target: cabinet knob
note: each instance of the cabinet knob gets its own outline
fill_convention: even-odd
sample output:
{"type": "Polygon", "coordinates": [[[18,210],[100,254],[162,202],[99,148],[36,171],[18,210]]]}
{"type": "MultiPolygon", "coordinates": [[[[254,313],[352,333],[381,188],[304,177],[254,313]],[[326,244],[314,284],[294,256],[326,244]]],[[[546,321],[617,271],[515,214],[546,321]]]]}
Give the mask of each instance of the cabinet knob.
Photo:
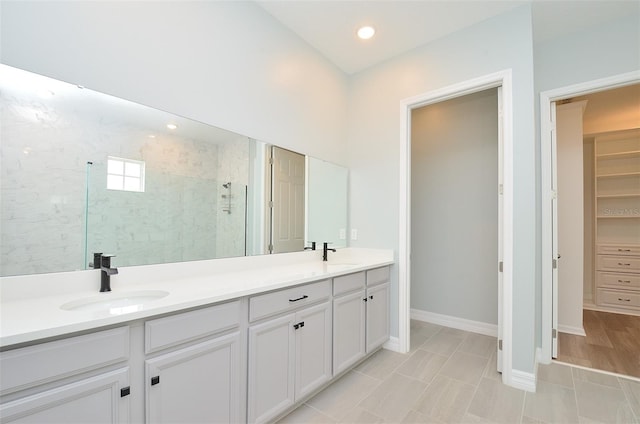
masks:
{"type": "Polygon", "coordinates": [[[151,378],[151,386],[156,385],[160,383],[160,377],[158,376],[156,376],[151,378]]]}
{"type": "Polygon", "coordinates": [[[121,397],[124,397],[129,395],[130,393],[130,386],[126,386],[128,387],[121,388],[121,397]]]}
{"type": "Polygon", "coordinates": [[[373,300],[374,296],[372,295],[370,295],[369,299],[372,300],[373,300]]]}
{"type": "Polygon", "coordinates": [[[363,301],[366,302],[368,301],[368,298],[364,297],[366,298],[363,298],[363,301]]]}

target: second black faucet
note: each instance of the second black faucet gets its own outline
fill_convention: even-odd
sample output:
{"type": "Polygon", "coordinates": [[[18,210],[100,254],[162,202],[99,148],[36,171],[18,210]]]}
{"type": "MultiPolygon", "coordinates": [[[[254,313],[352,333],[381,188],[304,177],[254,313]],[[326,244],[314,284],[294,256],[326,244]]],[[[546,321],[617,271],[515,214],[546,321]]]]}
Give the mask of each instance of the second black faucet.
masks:
{"type": "Polygon", "coordinates": [[[330,248],[328,248],[328,242],[324,242],[323,245],[323,261],[327,261],[328,259],[328,251],[336,252],[336,249],[330,248]]]}

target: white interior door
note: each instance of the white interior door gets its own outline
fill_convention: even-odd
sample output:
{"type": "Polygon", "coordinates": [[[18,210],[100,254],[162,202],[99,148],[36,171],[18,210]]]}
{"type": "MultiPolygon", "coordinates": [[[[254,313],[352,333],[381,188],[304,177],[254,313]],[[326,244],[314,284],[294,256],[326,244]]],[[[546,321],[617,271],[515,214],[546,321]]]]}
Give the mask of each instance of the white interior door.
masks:
{"type": "Polygon", "coordinates": [[[552,320],[552,358],[556,358],[558,349],[557,341],[558,315],[558,269],[559,265],[558,242],[558,221],[557,198],[557,143],[556,120],[556,102],[551,102],[551,174],[551,206],[552,210],[551,212],[552,218],[551,222],[552,230],[552,320]]]}
{"type": "Polygon", "coordinates": [[[302,251],[304,247],[305,213],[305,159],[304,155],[274,146],[272,146],[272,175],[271,218],[271,253],[302,251]]]}
{"type": "Polygon", "coordinates": [[[498,259],[499,263],[498,268],[498,329],[497,356],[497,371],[501,373],[503,369],[503,352],[502,348],[503,334],[503,262],[504,258],[503,251],[503,195],[504,180],[503,163],[503,118],[502,95],[502,86],[498,86],[498,91],[498,182],[498,259]]]}

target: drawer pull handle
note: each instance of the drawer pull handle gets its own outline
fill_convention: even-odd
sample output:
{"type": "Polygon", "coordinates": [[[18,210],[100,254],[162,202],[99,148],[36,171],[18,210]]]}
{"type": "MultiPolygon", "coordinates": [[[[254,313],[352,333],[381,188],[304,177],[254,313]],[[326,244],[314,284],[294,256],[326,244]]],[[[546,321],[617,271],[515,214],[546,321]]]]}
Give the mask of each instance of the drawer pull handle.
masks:
{"type": "Polygon", "coordinates": [[[294,324],[294,329],[296,330],[300,328],[304,327],[304,321],[301,322],[296,324],[294,324]]]}
{"type": "Polygon", "coordinates": [[[619,302],[620,301],[630,302],[632,300],[630,299],[618,298],[619,302]]]}
{"type": "Polygon", "coordinates": [[[631,252],[631,249],[624,249],[618,248],[617,251],[620,252],[631,252]]]}
{"type": "Polygon", "coordinates": [[[363,301],[366,302],[368,301],[368,298],[364,297],[366,298],[363,298],[363,301]]]}
{"type": "Polygon", "coordinates": [[[631,266],[631,263],[626,263],[618,262],[618,265],[621,266],[631,266]]]}
{"type": "Polygon", "coordinates": [[[126,396],[130,395],[130,386],[126,386],[128,387],[121,388],[121,397],[126,397],[126,396]]]}
{"type": "Polygon", "coordinates": [[[289,302],[296,302],[301,300],[309,298],[308,297],[308,295],[302,295],[304,296],[294,299],[289,299],[289,302]]]}
{"type": "Polygon", "coordinates": [[[158,376],[156,376],[151,378],[151,386],[156,385],[160,383],[160,377],[158,376]]]}
{"type": "Polygon", "coordinates": [[[631,282],[631,280],[624,280],[618,279],[618,283],[623,283],[630,284],[631,282]]]}

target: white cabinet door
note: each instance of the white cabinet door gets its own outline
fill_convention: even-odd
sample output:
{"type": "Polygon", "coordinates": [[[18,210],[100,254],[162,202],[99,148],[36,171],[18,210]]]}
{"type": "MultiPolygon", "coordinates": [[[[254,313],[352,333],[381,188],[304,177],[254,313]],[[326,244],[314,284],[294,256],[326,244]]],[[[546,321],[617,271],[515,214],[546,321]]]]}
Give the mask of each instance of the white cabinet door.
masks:
{"type": "Polygon", "coordinates": [[[332,330],[331,325],[331,304],[327,302],[299,311],[296,315],[294,327],[296,344],[295,400],[303,397],[331,379],[332,330]]]}
{"type": "Polygon", "coordinates": [[[333,302],[333,375],[336,375],[348,368],[360,359],[366,354],[365,347],[365,319],[366,311],[365,290],[359,290],[357,292],[335,298],[333,302]]]}
{"type": "Polygon", "coordinates": [[[153,358],[146,361],[146,422],[151,423],[232,423],[240,421],[240,350],[240,332],[236,332],[153,358]]]}
{"type": "Polygon", "coordinates": [[[48,423],[76,423],[80,424],[101,423],[129,423],[129,396],[120,391],[128,386],[129,376],[129,368],[124,368],[98,375],[3,404],[0,408],[0,414],[3,423],[31,423],[35,424],[48,423]]]}
{"type": "Polygon", "coordinates": [[[259,324],[249,327],[248,406],[248,419],[249,423],[258,422],[266,422],[294,404],[295,342],[295,315],[294,313],[259,324]]]}
{"type": "Polygon", "coordinates": [[[366,290],[367,302],[366,350],[369,352],[375,349],[387,341],[390,335],[390,314],[389,310],[390,292],[390,284],[387,283],[369,288],[366,290]]]}

